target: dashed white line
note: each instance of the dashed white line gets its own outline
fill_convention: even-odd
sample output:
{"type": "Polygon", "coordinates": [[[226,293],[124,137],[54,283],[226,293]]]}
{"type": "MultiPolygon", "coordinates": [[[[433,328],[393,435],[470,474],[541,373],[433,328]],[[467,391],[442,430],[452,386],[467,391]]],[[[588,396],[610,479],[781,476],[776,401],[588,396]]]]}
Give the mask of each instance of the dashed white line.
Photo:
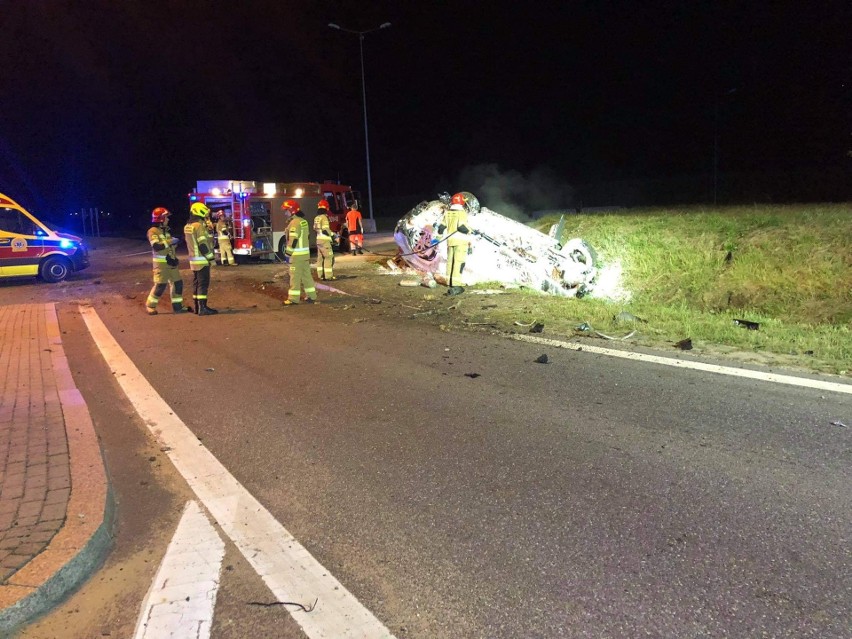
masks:
{"type": "Polygon", "coordinates": [[[731,376],[747,378],[776,383],[810,388],[841,393],[852,394],[852,384],[847,384],[813,379],[723,366],[688,360],[682,360],[629,351],[624,351],[571,342],[567,342],[528,335],[518,334],[510,336],[515,340],[555,347],[598,354],[632,360],[659,364],[673,367],[691,369],[731,376]]]}
{"type": "Polygon", "coordinates": [[[222,562],[225,550],[225,545],[195,500],[186,504],[183,514],[144,602],[133,639],[209,639],[211,630],[222,562]]]}
{"type": "Polygon", "coordinates": [[[287,609],[305,634],[312,639],[392,639],[392,633],[364,606],[287,531],[258,500],[253,497],[202,444],[149,383],[118,344],[91,306],[80,306],[80,311],[93,338],[121,388],[156,438],[167,450],[169,458],[219,525],[261,577],[278,600],[297,602],[309,607],[316,601],[316,607],[309,612],[287,609]]]}

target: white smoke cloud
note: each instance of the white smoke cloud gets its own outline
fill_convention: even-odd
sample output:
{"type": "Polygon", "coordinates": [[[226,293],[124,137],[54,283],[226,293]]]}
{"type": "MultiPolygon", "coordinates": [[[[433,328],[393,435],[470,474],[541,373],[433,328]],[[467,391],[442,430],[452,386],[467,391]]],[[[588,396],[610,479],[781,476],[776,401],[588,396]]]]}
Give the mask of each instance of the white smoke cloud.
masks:
{"type": "Polygon", "coordinates": [[[566,209],[572,205],[574,191],[572,187],[560,181],[553,171],[546,167],[535,168],[526,176],[516,170],[510,169],[502,172],[497,164],[484,164],[462,169],[459,179],[460,190],[469,191],[477,197],[481,204],[500,214],[522,222],[528,221],[534,212],[547,210],[566,209]]]}

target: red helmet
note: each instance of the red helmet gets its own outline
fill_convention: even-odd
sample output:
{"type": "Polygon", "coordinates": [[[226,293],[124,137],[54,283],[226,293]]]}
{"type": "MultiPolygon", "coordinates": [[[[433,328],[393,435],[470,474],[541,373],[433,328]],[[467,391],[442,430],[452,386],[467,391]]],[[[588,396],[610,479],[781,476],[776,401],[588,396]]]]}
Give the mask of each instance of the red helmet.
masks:
{"type": "Polygon", "coordinates": [[[466,201],[466,198],[462,192],[453,195],[451,199],[451,204],[465,205],[466,201]]]}
{"type": "Polygon", "coordinates": [[[281,209],[286,211],[289,210],[294,213],[300,211],[300,207],[297,201],[292,199],[290,199],[283,202],[281,209]]]}
{"type": "Polygon", "coordinates": [[[162,207],[158,207],[152,210],[151,217],[152,223],[156,224],[160,224],[165,222],[166,216],[170,216],[170,212],[166,208],[162,207]]]}
{"type": "Polygon", "coordinates": [[[327,201],[328,200],[322,199],[318,202],[317,207],[318,209],[322,209],[329,210],[329,205],[327,201]]]}

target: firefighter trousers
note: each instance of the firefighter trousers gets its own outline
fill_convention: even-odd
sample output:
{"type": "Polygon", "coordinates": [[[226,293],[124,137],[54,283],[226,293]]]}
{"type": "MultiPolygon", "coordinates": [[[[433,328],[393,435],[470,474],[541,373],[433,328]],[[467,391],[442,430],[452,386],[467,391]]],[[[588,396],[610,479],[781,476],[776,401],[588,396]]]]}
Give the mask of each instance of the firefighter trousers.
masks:
{"type": "Polygon", "coordinates": [[[333,279],[333,273],[334,257],[331,243],[317,240],[317,261],[316,266],[317,274],[322,280],[333,279]]]}
{"type": "Polygon", "coordinates": [[[222,265],[228,264],[231,265],[235,265],[235,259],[232,250],[230,239],[219,239],[218,243],[220,258],[222,265]]]}
{"type": "Polygon", "coordinates": [[[469,244],[465,244],[451,245],[447,247],[447,275],[450,287],[462,285],[462,274],[465,265],[469,244]]]}
{"type": "Polygon", "coordinates": [[[289,283],[288,298],[291,304],[298,304],[300,300],[300,293],[303,289],[308,298],[315,301],[317,298],[315,283],[311,274],[309,255],[300,255],[291,257],[289,269],[290,285],[289,283]]]}
{"type": "Polygon", "coordinates": [[[202,300],[206,302],[208,295],[208,290],[210,282],[210,266],[208,265],[196,271],[193,271],[193,298],[196,302],[202,300]]]}
{"type": "Polygon", "coordinates": [[[170,286],[170,296],[173,305],[177,305],[182,304],[183,300],[182,294],[183,288],[183,281],[177,267],[156,264],[154,268],[153,273],[154,286],[152,288],[146,301],[146,306],[155,309],[157,306],[160,298],[164,293],[167,287],[170,286]]]}

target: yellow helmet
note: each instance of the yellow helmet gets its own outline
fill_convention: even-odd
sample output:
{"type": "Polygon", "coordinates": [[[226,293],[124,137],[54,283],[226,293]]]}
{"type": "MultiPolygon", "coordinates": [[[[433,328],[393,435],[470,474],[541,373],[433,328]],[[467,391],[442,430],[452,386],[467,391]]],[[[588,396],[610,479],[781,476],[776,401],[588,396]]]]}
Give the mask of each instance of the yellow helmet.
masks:
{"type": "Polygon", "coordinates": [[[210,209],[204,204],[200,202],[195,202],[197,203],[192,204],[190,209],[191,215],[202,217],[206,217],[210,213],[210,209]]]}

